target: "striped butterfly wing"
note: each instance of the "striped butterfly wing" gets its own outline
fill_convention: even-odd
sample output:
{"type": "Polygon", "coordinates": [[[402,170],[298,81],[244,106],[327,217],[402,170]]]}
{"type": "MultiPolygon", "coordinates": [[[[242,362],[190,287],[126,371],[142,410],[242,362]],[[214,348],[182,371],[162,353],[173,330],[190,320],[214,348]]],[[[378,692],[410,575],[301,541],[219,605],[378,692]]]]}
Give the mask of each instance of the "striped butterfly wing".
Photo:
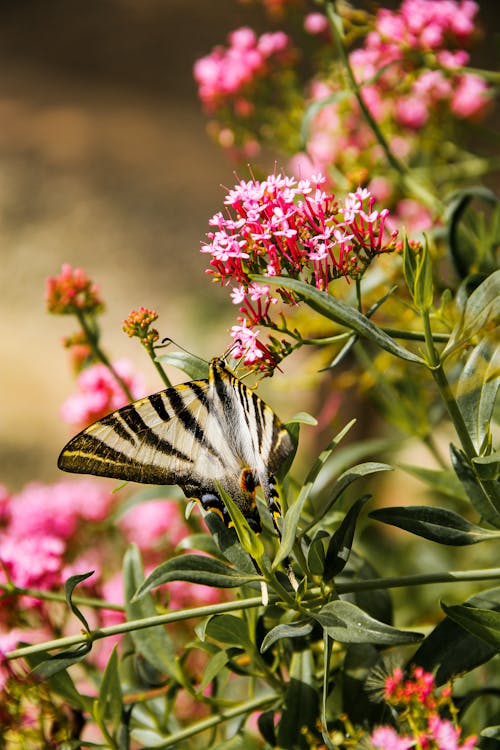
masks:
{"type": "Polygon", "coordinates": [[[207,510],[215,510],[229,523],[229,517],[217,491],[217,482],[229,493],[255,528],[260,528],[255,502],[255,486],[260,483],[271,507],[276,496],[272,476],[292,450],[291,438],[271,409],[227,369],[222,360],[211,361],[208,380],[193,381],[159,392],[119,409],[81,432],[66,445],[59,458],[58,465],[60,469],[71,472],[91,474],[144,483],[163,484],[178,484],[187,496],[199,499],[207,510]]]}

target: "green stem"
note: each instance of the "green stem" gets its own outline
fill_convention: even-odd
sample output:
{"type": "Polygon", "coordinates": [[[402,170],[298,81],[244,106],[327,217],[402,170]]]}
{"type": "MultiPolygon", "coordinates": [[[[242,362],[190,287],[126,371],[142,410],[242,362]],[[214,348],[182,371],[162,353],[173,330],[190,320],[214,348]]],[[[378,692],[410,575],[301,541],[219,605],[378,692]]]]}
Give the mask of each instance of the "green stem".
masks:
{"type": "MultiPolygon", "coordinates": [[[[118,635],[135,630],[174,623],[174,622],[262,606],[261,596],[181,610],[131,621],[92,631],[89,638],[93,641],[114,635],[118,635]]],[[[452,571],[362,580],[336,583],[336,591],[340,594],[358,591],[384,589],[415,585],[437,584],[441,583],[500,579],[500,568],[463,571],[452,571]]],[[[50,650],[71,647],[88,641],[89,635],[79,634],[19,648],[6,653],[6,659],[14,659],[50,650]]],[[[321,589],[317,588],[309,590],[310,595],[316,597],[321,589]]],[[[278,597],[270,596],[271,602],[279,602],[278,597]]]]}
{"type": "Polygon", "coordinates": [[[428,310],[423,310],[422,314],[425,334],[425,338],[428,360],[431,372],[444,402],[461,443],[464,451],[469,459],[471,459],[476,456],[476,451],[457,403],[447,378],[439,355],[434,345],[434,341],[431,328],[430,316],[428,310]]]}
{"type": "Polygon", "coordinates": [[[409,191],[431,209],[435,211],[439,201],[436,195],[412,178],[406,165],[398,159],[391,150],[387,141],[378,124],[371,114],[363,98],[361,89],[356,80],[343,39],[340,17],[335,10],[333,0],[327,0],[326,11],[332,33],[337,45],[340,57],[346,73],[349,85],[357,101],[364,118],[381,146],[389,163],[398,174],[409,191]]]}
{"type": "Polygon", "coordinates": [[[116,371],[111,362],[100,346],[95,332],[89,324],[84,313],[81,311],[77,311],[76,315],[83,330],[94,355],[96,359],[104,364],[109,370],[118,384],[123,390],[129,401],[131,402],[135,400],[128,386],[116,371]]]}
{"type": "Polygon", "coordinates": [[[159,750],[163,748],[169,748],[197,734],[217,726],[222,723],[231,719],[258,711],[262,711],[265,707],[270,706],[281,698],[276,694],[268,694],[240,704],[236,707],[224,710],[214,715],[195,723],[168,736],[163,743],[154,745],[159,750]]]}
{"type": "Polygon", "coordinates": [[[135,630],[168,624],[189,619],[203,617],[260,606],[262,602],[261,596],[247,599],[180,610],[118,624],[91,631],[90,635],[84,634],[69,636],[39,644],[35,644],[14,650],[5,655],[10,659],[18,658],[43,651],[74,646],[92,640],[97,640],[114,635],[118,635],[135,630]]]}
{"type": "Polygon", "coordinates": [[[155,353],[154,346],[148,342],[142,344],[143,345],[148,355],[152,361],[162,381],[168,389],[173,386],[160,362],[158,360],[155,353]]]}
{"type": "Polygon", "coordinates": [[[449,468],[447,463],[442,456],[434,439],[433,435],[430,433],[422,437],[422,440],[425,445],[440,467],[445,470],[449,468]]]}
{"type": "Polygon", "coordinates": [[[500,579],[500,568],[477,570],[440,572],[425,574],[416,574],[412,575],[353,581],[346,583],[336,583],[335,588],[337,593],[342,594],[373,590],[380,590],[408,586],[436,584],[451,582],[478,581],[496,579],[500,579]]]}
{"type": "MultiPolygon", "coordinates": [[[[49,591],[44,591],[36,589],[19,587],[12,584],[0,583],[0,591],[4,592],[6,596],[12,595],[21,596],[23,595],[32,597],[37,599],[51,601],[66,603],[67,601],[65,594],[61,592],[49,591]]],[[[103,609],[122,612],[125,611],[124,606],[107,602],[97,598],[73,596],[71,601],[78,605],[91,607],[95,609],[103,609]]]]}

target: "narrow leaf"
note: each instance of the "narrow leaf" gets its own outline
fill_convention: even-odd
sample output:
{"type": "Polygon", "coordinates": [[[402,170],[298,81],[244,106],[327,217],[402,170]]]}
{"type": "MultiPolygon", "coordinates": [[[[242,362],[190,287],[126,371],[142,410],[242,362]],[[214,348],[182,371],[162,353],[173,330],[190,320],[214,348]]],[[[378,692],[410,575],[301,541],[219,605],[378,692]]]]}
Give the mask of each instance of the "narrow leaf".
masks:
{"type": "Polygon", "coordinates": [[[480,479],[486,481],[497,481],[500,477],[500,452],[495,452],[487,456],[476,457],[471,460],[480,479]]]}
{"type": "Polygon", "coordinates": [[[297,638],[309,636],[313,629],[313,625],[309,622],[296,622],[294,623],[283,623],[276,626],[270,631],[267,634],[263,640],[261,647],[261,652],[263,653],[271,647],[278,640],[286,638],[297,638]]]}
{"type": "Polygon", "coordinates": [[[260,537],[256,532],[252,530],[247,520],[244,516],[240,509],[227,492],[216,482],[217,490],[229,513],[237,535],[243,548],[252,558],[258,562],[261,560],[264,554],[264,546],[260,537]]]}
{"type": "Polygon", "coordinates": [[[450,470],[441,470],[429,469],[425,467],[403,464],[398,464],[401,469],[424,482],[431,490],[452,498],[467,501],[467,496],[462,485],[454,473],[450,470]]]}
{"type": "Polygon", "coordinates": [[[476,476],[464,453],[451,444],[450,447],[450,455],[453,468],[476,512],[489,523],[496,528],[500,528],[500,514],[495,507],[490,497],[476,476]]]}
{"type": "Polygon", "coordinates": [[[490,436],[490,422],[494,411],[496,398],[500,382],[500,343],[498,339],[498,331],[485,332],[479,344],[472,349],[465,363],[457,384],[456,399],[476,451],[480,452],[485,442],[490,436]]]}
{"type": "Polygon", "coordinates": [[[290,668],[290,679],[284,699],[284,705],[277,731],[279,748],[293,748],[293,750],[307,750],[311,747],[307,739],[307,734],[315,731],[319,715],[319,697],[316,687],[313,659],[310,649],[293,653],[290,668]]]}
{"type": "Polygon", "coordinates": [[[257,574],[249,575],[241,572],[218,560],[202,555],[187,554],[178,556],[164,562],[154,569],[139,588],[135,596],[137,599],[158,586],[173,581],[186,581],[213,587],[232,588],[240,586],[255,580],[261,580],[257,574]]]}
{"type": "Polygon", "coordinates": [[[99,692],[100,715],[105,719],[107,723],[110,723],[114,734],[118,731],[121,721],[123,705],[121,689],[121,683],[118,668],[118,663],[117,648],[115,644],[112,652],[105,669],[99,692]]]}
{"type": "MultiPolygon", "coordinates": [[[[441,685],[456,676],[467,672],[488,661],[496,652],[495,648],[471,633],[464,629],[450,618],[446,616],[425,639],[410,661],[422,667],[427,671],[435,672],[437,685],[441,685]]],[[[500,586],[473,596],[465,602],[466,605],[500,611],[500,586]]]]}
{"type": "Polygon", "coordinates": [[[88,634],[90,630],[87,620],[77,606],[73,603],[72,598],[73,592],[77,585],[88,578],[93,575],[94,571],[89,571],[91,572],[72,576],[65,581],[64,588],[67,603],[73,613],[80,621],[83,625],[88,634]]]}
{"type": "Polygon", "coordinates": [[[369,516],[378,521],[397,527],[434,542],[454,546],[464,546],[499,537],[500,533],[480,527],[470,522],[454,512],[443,508],[428,506],[395,506],[388,508],[383,508],[372,511],[369,516]]]}
{"type": "Polygon", "coordinates": [[[418,364],[426,364],[422,358],[401,346],[393,339],[374,324],[364,315],[354,308],[336,299],[328,293],[317,289],[309,284],[295,279],[284,277],[252,276],[257,281],[278,286],[294,292],[309,306],[327,318],[355,332],[360,336],[371,341],[375,344],[397,357],[418,364]]]}
{"type": "Polygon", "coordinates": [[[343,570],[349,558],[354,537],[355,528],[360,511],[371,495],[365,495],[354,503],[345,516],[342,522],[331,538],[326,553],[324,569],[324,578],[326,583],[343,570]]]}
{"type": "Polygon", "coordinates": [[[484,334],[484,331],[499,325],[500,313],[500,269],[485,278],[474,290],[467,299],[464,306],[461,318],[457,323],[443,352],[443,356],[462,344],[469,344],[476,334],[484,334]]]}
{"type": "Polygon", "coordinates": [[[459,625],[488,644],[494,647],[498,653],[500,650],[500,612],[484,609],[476,608],[469,605],[460,605],[448,606],[442,602],[443,611],[453,620],[459,625]]]}
{"type": "Polygon", "coordinates": [[[403,631],[388,625],[373,618],[358,607],[350,602],[341,599],[330,602],[313,615],[318,622],[323,626],[330,637],[342,643],[372,643],[382,645],[397,645],[414,643],[420,640],[423,636],[418,633],[410,631],[403,631]]]}
{"type": "Polygon", "coordinates": [[[233,645],[253,652],[255,647],[250,638],[246,621],[233,615],[227,614],[212,616],[206,625],[205,632],[206,635],[226,645],[233,645]]]}
{"type": "Polygon", "coordinates": [[[47,679],[67,668],[83,660],[86,655],[90,652],[92,645],[90,642],[86,642],[71,650],[66,650],[51,656],[46,660],[40,663],[32,672],[33,675],[43,679],[47,679]]]}
{"type": "Polygon", "coordinates": [[[366,462],[350,468],[342,474],[338,478],[329,494],[326,502],[323,502],[319,508],[315,509],[315,515],[316,521],[324,517],[345,490],[349,486],[358,479],[363,478],[369,475],[383,471],[392,471],[394,468],[387,464],[375,462],[366,462]]]}
{"type": "MultiPolygon", "coordinates": [[[[139,629],[132,631],[130,635],[136,651],[152,666],[160,671],[165,673],[178,682],[182,683],[183,676],[176,659],[176,650],[166,629],[162,625],[145,629],[139,629]]],[[[157,615],[157,611],[151,595],[143,596],[139,599],[134,599],[134,594],[144,580],[144,572],[140,552],[136,545],[130,545],[125,554],[123,564],[123,570],[125,605],[126,613],[129,620],[143,619],[157,615]]]]}
{"type": "Polygon", "coordinates": [[[217,514],[209,511],[205,516],[205,522],[222,555],[239,571],[244,574],[255,574],[255,567],[251,558],[242,547],[235,532],[234,528],[228,528],[217,514]]]}

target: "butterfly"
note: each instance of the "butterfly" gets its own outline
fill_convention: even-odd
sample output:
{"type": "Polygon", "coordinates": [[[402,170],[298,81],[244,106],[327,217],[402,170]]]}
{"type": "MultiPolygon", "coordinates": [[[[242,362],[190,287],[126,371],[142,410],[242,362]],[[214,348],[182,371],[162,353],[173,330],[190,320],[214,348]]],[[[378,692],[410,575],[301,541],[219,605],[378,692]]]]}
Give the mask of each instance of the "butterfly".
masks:
{"type": "Polygon", "coordinates": [[[274,476],[285,460],[291,456],[294,448],[290,435],[271,408],[231,372],[221,357],[210,361],[208,379],[194,380],[153,394],[125,406],[92,424],[69,441],[59,456],[58,467],[64,471],[102,476],[142,483],[179,485],[187,498],[197,499],[206,511],[215,511],[229,527],[232,521],[219,493],[217,484],[230,495],[254,530],[261,531],[261,523],[256,504],[256,486],[261,487],[274,520],[279,513],[278,496],[274,476]]]}

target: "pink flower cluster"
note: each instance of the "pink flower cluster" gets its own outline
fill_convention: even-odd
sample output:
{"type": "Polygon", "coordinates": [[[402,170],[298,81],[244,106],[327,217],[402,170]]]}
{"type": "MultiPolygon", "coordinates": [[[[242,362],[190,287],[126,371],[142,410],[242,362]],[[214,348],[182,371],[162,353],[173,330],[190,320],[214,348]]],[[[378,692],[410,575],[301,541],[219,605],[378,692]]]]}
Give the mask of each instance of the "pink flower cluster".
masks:
{"type": "Polygon", "coordinates": [[[103,305],[98,288],[81,268],[73,268],[68,264],[63,264],[61,272],[57,277],[48,277],[46,287],[46,301],[48,311],[57,314],[74,314],[79,312],[94,313],[102,311],[103,305]]]}
{"type": "Polygon", "coordinates": [[[199,86],[199,95],[208,112],[214,112],[220,106],[231,100],[236,112],[244,116],[252,109],[252,104],[248,98],[248,89],[255,80],[270,75],[273,68],[282,60],[287,58],[290,47],[289,37],[283,32],[264,33],[258,38],[253,30],[247,27],[241,27],[228,35],[229,48],[218,46],[208,55],[196,61],[194,68],[194,76],[199,86]]]}
{"type": "Polygon", "coordinates": [[[400,125],[416,130],[422,127],[440,104],[448,102],[452,112],[459,117],[468,118],[480,113],[488,103],[487,84],[477,75],[456,71],[468,62],[469,56],[465,50],[457,47],[468,42],[474,30],[474,18],[479,6],[472,0],[404,0],[398,12],[381,8],[376,17],[375,28],[367,37],[364,46],[352,52],[350,59],[359,81],[366,84],[376,76],[384,66],[390,66],[377,80],[363,87],[363,95],[374,116],[379,120],[385,118],[393,100],[393,115],[400,125]],[[393,97],[395,86],[400,96],[393,97]]]}
{"type": "Polygon", "coordinates": [[[438,712],[440,708],[449,708],[451,701],[451,690],[449,686],[444,687],[438,696],[434,676],[419,667],[415,667],[409,679],[404,679],[403,671],[398,668],[386,679],[384,697],[387,703],[404,712],[412,726],[413,736],[401,735],[391,726],[381,726],[375,729],[371,736],[372,747],[376,750],[409,750],[415,746],[415,740],[428,750],[474,750],[477,737],[471,736],[460,742],[461,728],[446,719],[442,719],[438,712]]]}
{"type": "MultiPolygon", "coordinates": [[[[61,417],[63,421],[78,427],[83,427],[88,425],[112,411],[124,406],[128,401],[126,394],[113,376],[108,367],[103,364],[95,364],[85,369],[78,375],[77,382],[78,392],[68,397],[61,407],[61,417]]],[[[137,399],[145,395],[145,387],[142,377],[134,372],[132,364],[127,360],[121,359],[112,364],[115,371],[129,388],[134,398],[137,399]]]]}
{"type": "MultiPolygon", "coordinates": [[[[443,138],[443,126],[452,127],[450,114],[460,118],[476,118],[482,115],[491,99],[491,91],[484,78],[460,69],[469,61],[469,53],[463,48],[472,38],[478,5],[472,0],[404,0],[396,11],[380,8],[374,20],[374,27],[367,35],[363,44],[348,55],[355,78],[360,85],[362,98],[372,117],[381,127],[391,150],[396,157],[408,163],[418,163],[422,148],[422,127],[428,128],[428,149],[437,149],[443,138]]],[[[345,96],[344,76],[331,75],[331,68],[327,75],[321,74],[310,83],[310,107],[317,108],[309,123],[306,152],[297,154],[291,161],[291,170],[304,178],[318,171],[328,175],[335,167],[352,182],[368,183],[370,175],[379,173],[385,157],[354,96],[345,96]]],[[[386,178],[385,197],[373,188],[373,193],[378,199],[391,200],[393,189],[386,178]]],[[[428,212],[417,219],[418,229],[430,226],[431,220],[428,212]]],[[[321,29],[320,19],[314,19],[315,27],[321,29]]],[[[414,229],[411,223],[405,225],[410,232],[414,229]]],[[[407,220],[402,214],[399,226],[407,220]]]]}
{"type": "Polygon", "coordinates": [[[375,256],[394,250],[395,234],[387,236],[385,226],[389,211],[385,209],[379,211],[374,208],[374,199],[367,190],[359,188],[341,203],[321,188],[325,179],[321,174],[301,181],[279,174],[272,174],[262,181],[242,181],[229,191],[225,199],[226,213],[218,212],[209,222],[215,229],[207,235],[209,241],[203,245],[201,251],[211,256],[208,273],[224,285],[232,285],[231,298],[242,314],[238,326],[233,327],[232,335],[237,344],[234,356],[243,356],[248,364],[265,359],[267,350],[259,341],[254,327],[260,324],[272,326],[271,309],[280,299],[294,305],[296,297],[284,289],[277,289],[278,297],[272,294],[269,285],[252,282],[251,275],[258,274],[273,277],[284,275],[314,284],[318,289],[326,290],[330,281],[343,277],[347,279],[360,277],[375,256]]]}
{"type": "Polygon", "coordinates": [[[20,493],[5,497],[2,528],[0,532],[0,559],[3,569],[14,584],[20,587],[48,590],[62,584],[65,556],[69,540],[73,539],[79,528],[80,524],[99,521],[105,517],[113,501],[112,493],[96,482],[87,479],[78,481],[63,480],[52,485],[33,483],[26,486],[20,493]]]}

